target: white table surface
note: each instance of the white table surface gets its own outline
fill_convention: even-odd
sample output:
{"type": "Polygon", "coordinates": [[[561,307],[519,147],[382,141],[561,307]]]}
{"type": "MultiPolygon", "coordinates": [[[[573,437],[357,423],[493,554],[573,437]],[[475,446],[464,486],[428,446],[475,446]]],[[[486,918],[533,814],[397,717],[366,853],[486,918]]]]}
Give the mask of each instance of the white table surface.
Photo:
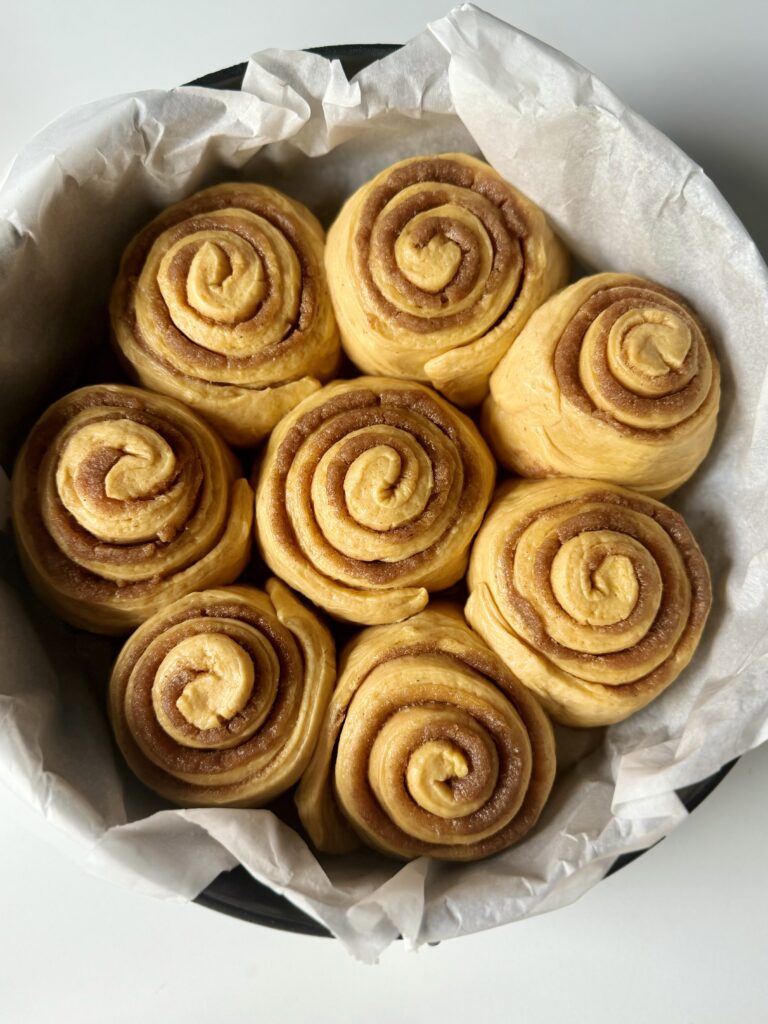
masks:
{"type": "MultiPolygon", "coordinates": [[[[720,787],[671,837],[566,910],[412,954],[393,946],[375,968],[356,964],[335,942],[275,932],[222,916],[194,905],[152,900],[89,877],[48,843],[48,827],[0,788],[0,1021],[15,1024],[227,1021],[418,1022],[446,1015],[452,1020],[543,1022],[764,1024],[768,1019],[768,887],[765,870],[768,841],[768,745],[744,757],[720,787]]],[[[338,0],[287,0],[275,5],[245,0],[135,0],[117,5],[93,0],[28,0],[3,6],[3,43],[0,64],[0,174],[29,136],[66,108],[110,93],[170,86],[235,63],[262,47],[405,40],[447,9],[448,0],[394,0],[373,6],[338,0]]],[[[606,1],[485,2],[486,8],[568,53],[602,77],[616,92],[687,150],[716,181],[763,250],[768,255],[768,4],[743,0],[652,0],[632,5],[606,1]]]]}

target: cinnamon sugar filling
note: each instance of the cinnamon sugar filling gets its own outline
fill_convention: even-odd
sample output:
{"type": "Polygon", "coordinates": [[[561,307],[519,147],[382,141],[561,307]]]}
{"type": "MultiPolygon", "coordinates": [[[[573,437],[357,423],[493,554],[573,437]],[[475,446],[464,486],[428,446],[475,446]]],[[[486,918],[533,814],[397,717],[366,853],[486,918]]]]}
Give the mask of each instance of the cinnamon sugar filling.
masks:
{"type": "MultiPolygon", "coordinates": [[[[260,349],[246,356],[222,355],[197,344],[177,329],[171,318],[157,283],[153,283],[149,299],[153,326],[169,350],[177,353],[186,361],[199,366],[201,371],[231,368],[235,370],[256,369],[305,345],[307,332],[313,327],[318,305],[318,284],[314,266],[307,256],[301,234],[292,220],[270,203],[255,199],[252,195],[234,191],[223,196],[193,196],[179,209],[166,211],[149,224],[134,240],[124,259],[122,274],[127,282],[119,315],[141,348],[156,362],[181,377],[189,377],[155,349],[151,339],[145,338],[138,326],[135,311],[136,289],[143,265],[156,239],[170,228],[169,247],[190,233],[206,230],[234,231],[251,245],[261,259],[266,253],[266,240],[253,224],[227,216],[226,221],[216,220],[215,211],[226,209],[244,209],[262,218],[282,233],[294,251],[300,266],[301,282],[296,318],[279,342],[260,349]]],[[[254,329],[269,322],[270,312],[274,312],[273,284],[267,280],[267,291],[254,317],[243,322],[243,328],[254,329]]],[[[198,247],[190,242],[170,265],[175,284],[182,283],[198,247]]]]}
{"type": "MultiPolygon", "coordinates": [[[[502,182],[483,175],[457,162],[446,160],[421,160],[393,171],[384,183],[372,190],[361,211],[354,239],[356,270],[367,300],[375,314],[416,333],[428,333],[468,323],[475,314],[471,307],[442,316],[418,316],[398,307],[384,297],[376,284],[371,267],[373,262],[407,301],[425,310],[433,311],[465,298],[476,284],[479,265],[479,246],[476,236],[464,225],[439,216],[428,219],[413,232],[416,245],[425,245],[438,234],[458,245],[462,255],[457,271],[447,286],[435,294],[417,287],[399,268],[394,253],[395,241],[408,222],[416,215],[456,200],[453,194],[438,186],[442,184],[463,188],[468,194],[462,197],[462,205],[476,217],[487,233],[493,248],[493,263],[482,294],[493,293],[501,282],[525,266],[525,243],[530,234],[524,213],[515,196],[502,182]],[[390,210],[384,212],[386,205],[406,187],[427,182],[430,188],[402,199],[390,210]]],[[[512,308],[525,276],[521,272],[517,292],[509,304],[512,308]]]]}
{"type": "MultiPolygon", "coordinates": [[[[469,449],[456,426],[429,396],[418,390],[385,390],[378,395],[371,391],[357,389],[334,397],[298,419],[281,444],[275,457],[276,495],[269,514],[278,542],[303,557],[286,506],[286,480],[299,448],[307,444],[311,445],[312,457],[302,470],[297,483],[304,515],[312,517],[311,485],[313,469],[327,449],[351,432],[363,428],[374,428],[370,441],[367,434],[352,443],[344,458],[333,463],[328,475],[328,494],[342,514],[346,514],[342,483],[344,474],[358,443],[361,451],[381,440],[375,429],[379,424],[396,427],[414,436],[424,448],[433,467],[434,490],[421,516],[416,520],[395,528],[403,539],[412,537],[417,529],[423,529],[442,513],[450,485],[447,472],[449,464],[442,453],[420,429],[419,419],[427,420],[441,431],[447,444],[458,454],[464,475],[464,485],[453,513],[447,522],[445,534],[477,503],[481,482],[469,449]]],[[[366,562],[347,557],[326,543],[326,555],[342,569],[369,586],[386,586],[417,567],[437,559],[444,541],[441,537],[429,547],[397,562],[372,561],[366,562]]]]}
{"type": "MultiPolygon", "coordinates": [[[[667,649],[669,636],[678,631],[680,611],[670,587],[663,587],[660,605],[651,628],[639,642],[628,650],[597,655],[565,648],[549,636],[535,607],[516,588],[514,582],[514,561],[518,541],[531,523],[548,513],[572,508],[577,509],[586,502],[602,502],[609,506],[604,512],[579,513],[558,528],[557,533],[542,550],[534,565],[534,581],[546,594],[551,595],[550,567],[556,550],[570,538],[589,530],[610,530],[630,536],[646,547],[658,566],[662,579],[670,579],[678,570],[676,562],[623,511],[626,510],[648,516],[664,529],[682,558],[690,585],[691,601],[688,618],[677,641],[670,650],[667,658],[648,674],[632,682],[616,685],[589,682],[615,693],[636,694],[647,688],[656,689],[676,674],[674,652],[700,633],[711,604],[711,585],[705,561],[683,519],[671,509],[613,493],[597,491],[529,515],[507,538],[502,554],[499,574],[503,595],[525,624],[529,642],[538,650],[555,660],[559,657],[582,662],[585,666],[601,664],[619,668],[633,668],[647,660],[653,653],[667,649]]],[[[637,604],[630,616],[615,626],[589,627],[606,633],[623,627],[642,616],[637,604]]],[[[642,571],[634,562],[641,594],[638,602],[649,599],[647,584],[642,571]]]]}
{"type": "Polygon", "coordinates": [[[554,353],[554,369],[563,396],[585,414],[608,421],[615,430],[630,436],[646,437],[650,434],[667,436],[698,411],[707,396],[707,390],[699,368],[711,360],[709,345],[700,325],[674,293],[658,285],[652,286],[637,278],[637,286],[627,285],[602,289],[591,296],[575,314],[563,332],[554,353]],[[607,349],[610,330],[622,315],[634,309],[655,309],[673,314],[687,325],[691,334],[692,344],[680,367],[656,379],[660,395],[653,397],[642,396],[623,386],[613,375],[608,364],[607,349]],[[613,408],[641,416],[662,410],[677,415],[679,422],[668,428],[641,428],[622,422],[607,411],[596,406],[582,383],[579,366],[580,354],[587,332],[601,314],[592,369],[601,394],[613,408]]]}
{"type": "MultiPolygon", "coordinates": [[[[519,809],[512,819],[496,833],[462,847],[471,856],[484,856],[505,848],[529,831],[540,814],[542,799],[542,779],[539,766],[547,748],[543,725],[530,713],[527,694],[518,695],[507,679],[507,670],[494,658],[471,649],[446,651],[439,641],[424,641],[397,645],[381,654],[369,668],[366,677],[376,668],[391,661],[406,657],[436,655],[468,667],[504,693],[521,719],[530,743],[530,778],[519,809]]],[[[521,751],[491,715],[480,714],[478,720],[492,736],[499,763],[498,775],[501,780],[486,805],[469,815],[444,821],[430,817],[430,826],[437,842],[487,828],[504,813],[504,808],[519,800],[522,769],[521,751]]],[[[428,855],[435,845],[411,837],[392,821],[381,806],[369,782],[367,764],[360,764],[351,784],[356,810],[372,833],[394,848],[406,845],[410,855],[428,855]]],[[[474,767],[480,769],[486,761],[486,754],[480,755],[475,740],[468,737],[466,730],[458,729],[453,736],[443,731],[426,729],[421,738],[422,743],[434,739],[453,739],[474,767]]],[[[375,737],[384,723],[398,709],[386,708],[372,714],[370,733],[375,737]]],[[[409,810],[425,821],[427,815],[412,801],[409,810]]],[[[452,783],[460,793],[465,780],[457,779],[452,783]]],[[[343,716],[337,723],[338,733],[343,726],[343,716]]]]}
{"type": "MultiPolygon", "coordinates": [[[[28,485],[22,503],[25,526],[36,554],[48,577],[63,590],[78,593],[85,601],[104,602],[118,595],[127,599],[139,598],[153,591],[160,577],[154,576],[138,581],[126,582],[105,579],[79,565],[75,559],[89,560],[94,557],[115,565],[128,565],[151,561],[154,555],[173,541],[173,537],[135,544],[107,544],[88,533],[64,507],[55,487],[49,488],[41,477],[41,467],[51,447],[60,451],[65,441],[67,424],[85,410],[105,406],[104,420],[128,419],[152,427],[170,444],[178,461],[177,479],[182,474],[188,478],[191,492],[189,519],[196,515],[205,471],[200,456],[188,438],[169,422],[147,413],[134,396],[95,387],[41,420],[30,435],[26,455],[28,485]],[[43,517],[44,499],[62,548],[50,534],[43,517]]],[[[105,473],[115,461],[114,448],[96,454],[82,469],[82,482],[91,494],[102,498],[105,473]]]]}
{"type": "MultiPolygon", "coordinates": [[[[186,609],[183,614],[164,620],[152,635],[145,638],[142,647],[131,651],[132,657],[122,676],[123,695],[130,685],[130,710],[134,739],[157,767],[172,774],[221,774],[249,763],[279,746],[291,732],[303,684],[303,660],[293,637],[277,620],[239,604],[222,603],[186,609]],[[268,639],[279,663],[279,684],[274,702],[265,722],[256,733],[239,745],[221,749],[203,749],[183,746],[173,740],[159,724],[153,707],[152,690],[157,670],[167,654],[180,639],[205,633],[228,634],[227,619],[250,625],[268,639]],[[176,630],[170,640],[162,635],[171,628],[192,619],[187,628],[176,630]]],[[[174,703],[188,680],[180,678],[162,694],[163,708],[179,731],[215,743],[240,730],[250,713],[256,697],[252,696],[245,708],[226,725],[202,732],[184,720],[174,703]]]]}

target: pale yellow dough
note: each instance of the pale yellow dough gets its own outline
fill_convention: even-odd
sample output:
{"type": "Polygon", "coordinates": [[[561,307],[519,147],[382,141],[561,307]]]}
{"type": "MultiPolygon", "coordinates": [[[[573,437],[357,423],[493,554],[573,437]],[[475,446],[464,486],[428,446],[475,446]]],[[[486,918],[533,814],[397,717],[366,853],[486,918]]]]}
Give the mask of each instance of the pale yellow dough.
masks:
{"type": "Polygon", "coordinates": [[[465,610],[468,621],[560,723],[575,726],[599,726],[618,722],[648,704],[676,679],[696,650],[712,601],[707,564],[681,516],[658,501],[606,482],[567,479],[510,482],[501,486],[473,546],[468,577],[470,593],[465,610]]]}
{"type": "Polygon", "coordinates": [[[338,618],[366,625],[401,620],[425,607],[430,592],[450,587],[464,575],[470,544],[490,500],[495,480],[494,462],[474,423],[434,392],[420,384],[385,378],[364,377],[332,383],[300,404],[273,431],[257,474],[256,533],[263,558],[277,576],[338,618]]]}
{"type": "Polygon", "coordinates": [[[532,312],[567,280],[568,257],[540,209],[483,162],[463,153],[410,158],[388,167],[352,195],[329,230],[325,257],[328,279],[345,351],[362,371],[426,381],[459,406],[475,406],[486,396],[489,375],[513,342],[532,312]]]}
{"type": "Polygon", "coordinates": [[[339,363],[340,346],[323,267],[324,232],[309,209],[274,189],[255,184],[233,183],[213,186],[165,210],[133,238],[124,255],[110,301],[113,337],[132,374],[146,387],[181,399],[211,422],[230,444],[248,447],[261,441],[284,414],[333,375],[339,363]]]}
{"type": "Polygon", "coordinates": [[[475,860],[507,848],[532,829],[547,799],[555,774],[555,748],[551,726],[540,706],[492,651],[467,626],[458,606],[438,602],[403,623],[366,628],[349,643],[341,655],[338,682],[324,719],[316,750],[297,791],[296,801],[303,824],[317,849],[333,853],[351,852],[362,842],[397,858],[427,856],[449,860],[475,860]]]}
{"type": "Polygon", "coordinates": [[[249,560],[252,540],[253,494],[231,451],[200,417],[175,400],[130,386],[100,385],[76,390],[51,406],[35,426],[17,458],[12,481],[12,517],[22,565],[35,590],[63,619],[78,627],[101,633],[125,633],[172,601],[196,589],[234,582],[249,560]]]}
{"type": "Polygon", "coordinates": [[[518,474],[529,477],[568,476],[612,481],[660,498],[682,485],[694,472],[708,452],[715,433],[720,394],[719,366],[707,333],[693,311],[677,295],[652,282],[629,274],[602,273],[580,280],[551,298],[533,315],[491,377],[490,394],[483,407],[482,429],[499,461],[518,474]]]}
{"type": "Polygon", "coordinates": [[[117,742],[131,770],[144,784],[167,799],[182,806],[262,806],[297,782],[311,756],[335,681],[335,648],[328,629],[282,584],[272,578],[264,592],[244,585],[192,593],[158,612],[130,637],[117,659],[110,682],[110,715],[117,742]]]}

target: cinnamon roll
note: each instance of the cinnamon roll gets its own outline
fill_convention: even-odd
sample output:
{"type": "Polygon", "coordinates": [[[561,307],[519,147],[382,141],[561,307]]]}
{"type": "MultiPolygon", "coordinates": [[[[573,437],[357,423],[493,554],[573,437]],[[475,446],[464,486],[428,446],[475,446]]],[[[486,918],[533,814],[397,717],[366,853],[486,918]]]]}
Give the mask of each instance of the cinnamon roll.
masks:
{"type": "Polygon", "coordinates": [[[129,638],[117,660],[110,682],[110,714],[117,742],[131,770],[145,785],[174,803],[186,806],[261,806],[291,786],[302,773],[312,753],[335,679],[335,649],[327,628],[279,581],[269,580],[265,592],[242,585],[190,594],[157,613],[129,638]]]}
{"type": "Polygon", "coordinates": [[[519,840],[534,826],[550,792],[556,767],[552,728],[540,706],[497,656],[467,627],[458,607],[440,602],[403,623],[364,629],[347,647],[341,657],[338,682],[323,722],[316,750],[295,795],[300,817],[317,849],[337,854],[354,850],[361,841],[395,858],[426,856],[449,860],[475,860],[499,851],[519,840]]]}
{"type": "Polygon", "coordinates": [[[127,247],[111,298],[113,336],[133,375],[144,386],[183,400],[211,422],[228,442],[240,447],[257,444],[283,415],[335,373],[341,351],[323,268],[324,234],[318,222],[306,207],[273,189],[254,184],[234,183],[210,187],[168,208],[145,227],[127,247]]]}
{"type": "Polygon", "coordinates": [[[75,626],[101,633],[121,633],[135,627],[166,604],[198,588],[232,582],[246,566],[251,550],[253,495],[232,453],[205,422],[177,401],[129,386],[102,385],[83,388],[55,402],[38,421],[17,458],[12,481],[12,516],[22,564],[34,588],[62,618],[75,626]]]}
{"type": "Polygon", "coordinates": [[[382,171],[348,200],[329,231],[325,264],[345,351],[361,370],[428,382],[454,402],[465,407],[478,404],[487,393],[489,375],[516,338],[531,313],[567,280],[568,260],[564,249],[551,230],[541,210],[482,161],[459,153],[406,159],[382,171]]]}
{"type": "Polygon", "coordinates": [[[466,568],[469,546],[491,497],[495,475],[494,462],[473,422],[423,385],[384,378],[361,378],[333,383],[304,401],[274,429],[259,472],[256,504],[257,536],[264,559],[277,576],[338,618],[365,624],[393,622],[423,609],[429,592],[446,588],[460,579],[466,568]]]}
{"type": "Polygon", "coordinates": [[[661,498],[689,479],[706,455],[715,433],[720,394],[719,367],[710,339],[696,315],[679,296],[653,282],[628,274],[601,273],[578,281],[549,300],[532,317],[491,378],[491,390],[483,410],[483,430],[500,462],[521,475],[533,477],[562,476],[609,480],[661,498]]]}
{"type": "Polygon", "coordinates": [[[560,723],[576,726],[598,726],[618,722],[648,704],[676,679],[695,653],[711,606],[711,587],[706,561],[681,516],[660,502],[608,483],[566,479],[543,481],[519,481],[502,486],[473,547],[468,578],[470,596],[465,610],[468,621],[560,723]]]}

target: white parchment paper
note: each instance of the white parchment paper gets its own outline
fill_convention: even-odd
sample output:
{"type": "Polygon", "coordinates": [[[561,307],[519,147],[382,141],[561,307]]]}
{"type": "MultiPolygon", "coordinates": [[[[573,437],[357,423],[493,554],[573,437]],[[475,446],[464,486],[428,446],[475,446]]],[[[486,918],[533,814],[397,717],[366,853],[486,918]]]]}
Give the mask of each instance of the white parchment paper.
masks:
{"type": "MultiPolygon", "coordinates": [[[[768,737],[766,598],[768,594],[768,343],[768,273],[750,238],[701,169],[581,67],[550,48],[466,4],[433,24],[401,50],[347,82],[340,65],[306,53],[263,51],[250,60],[242,94],[189,88],[116,97],[70,112],[47,129],[19,156],[0,195],[0,417],[5,465],[32,418],[72,379],[81,357],[107,345],[106,301],[122,249],[134,231],[160,208],[212,182],[240,177],[276,185],[308,203],[327,224],[347,194],[381,168],[405,155],[458,149],[481,153],[507,178],[541,204],[578,259],[588,268],[638,272],[682,291],[712,328],[723,365],[723,408],[715,448],[692,482],[671,498],[698,536],[712,568],[715,607],[698,654],[682,678],[653,705],[620,726],[587,732],[559,731],[560,777],[538,828],[518,846],[485,862],[460,867],[421,860],[403,866],[369,855],[318,861],[297,833],[267,810],[170,810],[127,776],[112,746],[103,705],[114,644],[68,629],[32,599],[17,567],[7,523],[3,526],[0,592],[0,777],[49,821],[49,835],[95,874],[158,896],[192,898],[220,871],[239,863],[331,929],[357,957],[372,961],[399,933],[413,946],[495,926],[569,903],[601,878],[617,854],[645,847],[673,829],[686,815],[675,789],[695,782],[768,737]]],[[[0,499],[7,510],[7,481],[3,478],[0,499]]]]}

